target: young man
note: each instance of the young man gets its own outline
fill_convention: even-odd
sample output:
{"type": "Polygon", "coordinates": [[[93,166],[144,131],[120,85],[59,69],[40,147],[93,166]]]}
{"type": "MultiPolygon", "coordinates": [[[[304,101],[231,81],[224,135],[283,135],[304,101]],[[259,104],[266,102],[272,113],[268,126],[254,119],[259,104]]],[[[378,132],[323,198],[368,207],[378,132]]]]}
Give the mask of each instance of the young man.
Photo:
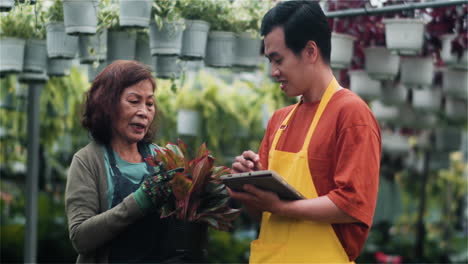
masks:
{"type": "Polygon", "coordinates": [[[376,203],[381,149],[380,129],[366,103],[348,89],[341,88],[335,79],[330,68],[331,34],[326,17],[316,1],[286,1],[278,4],[265,15],[262,22],[261,33],[264,38],[264,51],[272,66],[272,75],[280,84],[280,88],[289,96],[302,96],[300,103],[277,110],[270,120],[258,154],[248,151],[237,157],[232,166],[233,173],[267,169],[276,171],[308,199],[293,201],[280,200],[276,194],[247,185],[243,186],[246,192],[229,192],[232,197],[241,201],[253,216],[261,217],[262,223],[259,238],[251,244],[250,263],[305,263],[352,263],[360,253],[370,229],[376,203]]]}

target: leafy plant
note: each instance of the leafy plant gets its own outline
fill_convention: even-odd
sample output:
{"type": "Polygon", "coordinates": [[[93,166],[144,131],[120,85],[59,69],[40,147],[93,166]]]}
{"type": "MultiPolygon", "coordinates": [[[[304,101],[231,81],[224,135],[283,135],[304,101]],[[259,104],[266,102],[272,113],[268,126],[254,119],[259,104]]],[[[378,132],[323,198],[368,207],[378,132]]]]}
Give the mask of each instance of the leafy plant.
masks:
{"type": "Polygon", "coordinates": [[[263,17],[266,13],[272,6],[273,2],[269,1],[235,1],[233,4],[233,13],[236,14],[233,22],[234,26],[234,32],[240,33],[243,32],[249,32],[252,36],[259,37],[259,33],[261,24],[263,17]]]}
{"type": "Polygon", "coordinates": [[[180,1],[175,0],[154,0],[152,6],[152,13],[151,15],[159,28],[162,28],[163,24],[163,20],[165,20],[169,22],[173,22],[178,21],[181,19],[179,8],[180,4],[180,1]]]}
{"type": "Polygon", "coordinates": [[[47,14],[46,16],[48,21],[51,22],[62,22],[64,21],[64,17],[63,4],[62,0],[54,0],[53,4],[48,8],[47,14]]]}
{"type": "Polygon", "coordinates": [[[219,180],[219,176],[229,173],[229,168],[222,166],[214,167],[214,159],[210,154],[204,143],[199,147],[193,160],[189,159],[187,146],[179,139],[178,144],[168,143],[165,148],[155,149],[157,153],[156,156],[151,156],[146,159],[152,166],[158,166],[163,171],[172,171],[184,168],[182,172],[176,172],[171,182],[171,196],[161,209],[161,217],[165,218],[174,215],[177,219],[192,222],[205,222],[213,228],[227,231],[232,226],[231,222],[240,214],[240,210],[230,208],[228,204],[229,198],[225,185],[219,180]]]}
{"type": "Polygon", "coordinates": [[[211,30],[216,31],[227,31],[231,32],[235,31],[235,15],[232,10],[232,6],[229,0],[217,0],[213,2],[214,4],[211,10],[213,13],[209,16],[206,17],[206,22],[210,23],[211,30]]]}
{"type": "Polygon", "coordinates": [[[204,1],[196,0],[180,0],[178,8],[179,8],[181,16],[185,19],[192,20],[198,20],[209,21],[211,17],[215,16],[216,14],[215,4],[216,0],[202,0],[204,1]]]}
{"type": "Polygon", "coordinates": [[[0,16],[0,37],[12,37],[24,39],[32,38],[35,34],[34,25],[35,17],[31,6],[25,5],[17,5],[5,15],[0,16]]]}

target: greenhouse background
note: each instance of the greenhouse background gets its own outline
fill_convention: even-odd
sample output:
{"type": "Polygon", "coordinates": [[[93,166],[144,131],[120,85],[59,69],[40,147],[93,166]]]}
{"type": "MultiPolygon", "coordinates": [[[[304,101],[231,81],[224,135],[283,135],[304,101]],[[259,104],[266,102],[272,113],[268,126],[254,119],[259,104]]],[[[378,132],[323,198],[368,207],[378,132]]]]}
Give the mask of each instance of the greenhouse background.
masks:
{"type": "MultiPolygon", "coordinates": [[[[99,0],[0,0],[0,229],[1,263],[31,262],[46,263],[58,262],[63,263],[75,262],[76,254],[69,241],[64,206],[64,191],[69,164],[74,153],[90,141],[90,137],[80,124],[83,96],[97,74],[108,64],[118,59],[142,61],[153,70],[156,81],[159,130],[156,143],[161,145],[181,139],[193,148],[205,142],[219,165],[230,166],[235,156],[247,149],[258,150],[269,118],[275,109],[297,102],[297,98],[287,98],[270,75],[269,64],[261,53],[261,39],[258,33],[261,17],[278,1],[236,0],[99,0]]],[[[460,0],[408,1],[376,0],[332,0],[320,2],[333,29],[331,63],[337,80],[367,101],[381,127],[383,151],[377,209],[369,237],[357,263],[468,263],[468,136],[467,115],[468,71],[468,3],[460,0]]],[[[257,235],[259,226],[242,213],[230,232],[210,230],[208,256],[211,263],[247,263],[250,243],[257,235]]]]}

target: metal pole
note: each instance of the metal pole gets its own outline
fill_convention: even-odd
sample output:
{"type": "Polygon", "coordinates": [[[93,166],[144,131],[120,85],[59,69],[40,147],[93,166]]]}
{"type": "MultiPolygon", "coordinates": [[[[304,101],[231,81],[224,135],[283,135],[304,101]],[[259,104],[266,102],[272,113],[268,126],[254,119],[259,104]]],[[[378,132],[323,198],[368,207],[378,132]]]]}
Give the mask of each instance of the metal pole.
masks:
{"type": "Polygon", "coordinates": [[[430,2],[418,3],[411,3],[411,2],[403,4],[394,5],[386,6],[378,8],[362,8],[346,10],[335,11],[327,12],[325,15],[329,18],[334,18],[354,16],[369,15],[375,15],[391,13],[407,10],[431,8],[443,7],[457,5],[468,4],[468,0],[449,0],[445,1],[430,2]]]}
{"type": "Polygon", "coordinates": [[[27,128],[28,142],[27,165],[26,194],[26,217],[25,236],[24,259],[24,263],[36,263],[37,249],[37,231],[38,209],[38,181],[39,159],[39,114],[40,96],[44,83],[29,83],[28,100],[28,123],[27,128]]]}

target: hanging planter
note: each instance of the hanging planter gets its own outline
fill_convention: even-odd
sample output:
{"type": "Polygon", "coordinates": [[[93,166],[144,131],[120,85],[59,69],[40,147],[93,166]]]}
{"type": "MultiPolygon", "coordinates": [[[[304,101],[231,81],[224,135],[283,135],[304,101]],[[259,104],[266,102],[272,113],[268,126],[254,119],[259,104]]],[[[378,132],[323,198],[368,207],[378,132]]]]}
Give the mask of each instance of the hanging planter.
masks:
{"type": "Polygon", "coordinates": [[[182,59],[187,60],[196,60],[203,59],[205,56],[208,33],[210,28],[210,24],[204,21],[200,20],[185,20],[185,29],[183,33],[182,43],[181,54],[182,59]]]}
{"type": "Polygon", "coordinates": [[[158,26],[153,20],[150,24],[150,39],[151,55],[179,55],[181,51],[182,46],[183,28],[183,21],[168,22],[167,20],[163,20],[162,26],[160,29],[158,26]]]}
{"type": "Polygon", "coordinates": [[[103,29],[103,31],[99,32],[95,35],[90,36],[84,35],[79,36],[79,55],[80,63],[84,64],[88,64],[92,63],[96,61],[105,61],[107,57],[107,29],[103,29]]]}
{"type": "Polygon", "coordinates": [[[119,25],[122,27],[130,27],[145,28],[149,26],[150,21],[152,0],[120,0],[119,3],[120,7],[119,10],[119,25]]]}
{"type": "Polygon", "coordinates": [[[82,0],[78,1],[74,0],[63,0],[63,5],[64,21],[66,33],[70,35],[89,34],[96,34],[97,28],[97,22],[98,0],[82,0]]]}
{"type": "Polygon", "coordinates": [[[33,72],[22,72],[19,76],[19,80],[20,82],[29,84],[34,83],[45,83],[48,79],[48,77],[45,71],[41,73],[33,72]]]}
{"type": "Polygon", "coordinates": [[[365,55],[365,69],[366,71],[372,79],[381,80],[393,80],[398,73],[400,62],[400,57],[396,54],[392,54],[389,50],[384,47],[369,47],[364,49],[365,55]]]}
{"type": "Polygon", "coordinates": [[[77,52],[78,46],[78,37],[69,35],[65,33],[65,27],[63,23],[57,23],[48,23],[46,27],[47,33],[46,37],[47,39],[47,53],[49,58],[74,58],[77,52]]]}
{"type": "Polygon", "coordinates": [[[50,76],[66,76],[70,75],[70,71],[72,63],[72,60],[68,59],[50,59],[49,57],[47,64],[47,74],[50,76]]]}
{"type": "Polygon", "coordinates": [[[448,118],[456,121],[460,120],[464,121],[467,117],[467,104],[466,100],[461,99],[457,99],[449,97],[446,97],[445,106],[445,114],[448,118]]]}
{"type": "Polygon", "coordinates": [[[219,31],[211,31],[208,36],[208,40],[205,61],[206,66],[218,67],[231,67],[234,61],[235,36],[233,32],[219,31]]]}
{"type": "Polygon", "coordinates": [[[156,76],[159,78],[165,79],[169,79],[180,78],[181,68],[178,62],[178,56],[159,55],[157,56],[156,65],[156,76]]]}
{"type": "Polygon", "coordinates": [[[1,56],[0,65],[0,73],[17,72],[21,72],[23,69],[23,64],[25,49],[26,42],[24,39],[14,38],[6,37],[8,38],[0,38],[0,52],[1,56]]]}
{"type": "Polygon", "coordinates": [[[397,133],[383,132],[382,132],[382,150],[387,153],[394,156],[402,156],[408,153],[410,149],[409,138],[410,137],[406,136],[397,133]]]}
{"type": "Polygon", "coordinates": [[[235,41],[234,66],[242,67],[251,68],[257,67],[260,61],[260,56],[261,42],[260,38],[252,37],[252,34],[244,32],[246,33],[241,33],[236,36],[235,41]]]}
{"type": "Polygon", "coordinates": [[[442,44],[442,48],[440,52],[440,56],[442,60],[443,60],[445,64],[451,66],[456,64],[457,63],[457,59],[456,55],[451,53],[451,44],[452,40],[456,37],[456,34],[445,34],[440,37],[442,44]]]}
{"type": "Polygon", "coordinates": [[[349,72],[350,78],[350,89],[364,99],[367,100],[378,98],[381,96],[381,82],[371,79],[367,73],[363,70],[354,70],[349,72]]]}
{"type": "Polygon", "coordinates": [[[455,127],[446,127],[442,128],[439,128],[435,129],[435,147],[437,150],[444,151],[455,151],[460,149],[461,143],[461,131],[459,128],[455,127]]]}
{"type": "Polygon", "coordinates": [[[453,96],[460,97],[466,99],[468,98],[467,92],[468,76],[468,71],[464,70],[450,69],[446,69],[443,73],[443,89],[444,93],[453,96]]]}
{"type": "Polygon", "coordinates": [[[414,55],[419,54],[423,46],[424,38],[424,22],[422,19],[402,18],[394,18],[390,19],[383,19],[383,23],[385,24],[386,46],[389,50],[396,50],[399,54],[408,55],[414,55]]]}
{"type": "Polygon", "coordinates": [[[412,106],[417,110],[422,111],[433,112],[438,111],[440,110],[442,95],[441,91],[438,89],[422,89],[420,90],[412,90],[412,106]]]}
{"type": "Polygon", "coordinates": [[[89,64],[88,67],[88,82],[92,83],[96,77],[108,64],[106,61],[103,61],[96,65],[92,64],[89,64]]]}
{"type": "Polygon", "coordinates": [[[353,54],[354,46],[354,42],[356,39],[350,35],[332,32],[331,43],[331,55],[330,59],[332,68],[341,69],[348,68],[351,62],[353,54]]]}
{"type": "Polygon", "coordinates": [[[190,136],[197,136],[199,132],[200,117],[200,113],[198,111],[187,109],[179,109],[177,115],[177,132],[179,135],[190,136]]]}
{"type": "Polygon", "coordinates": [[[408,90],[403,84],[399,83],[396,84],[390,81],[388,82],[383,82],[381,91],[382,93],[381,99],[384,104],[389,105],[401,105],[407,102],[409,92],[408,90]]]}
{"type": "Polygon", "coordinates": [[[10,11],[13,7],[15,3],[15,1],[13,0],[0,0],[0,12],[6,12],[10,11]]]}
{"type": "Polygon", "coordinates": [[[401,82],[411,88],[418,88],[426,86],[431,86],[434,74],[434,68],[433,61],[431,57],[401,57],[401,82]]]}
{"type": "Polygon", "coordinates": [[[143,63],[149,67],[150,67],[151,71],[154,71],[155,67],[155,63],[154,65],[153,62],[150,50],[148,35],[146,34],[138,34],[137,36],[136,49],[135,54],[136,52],[136,60],[143,63]]]}
{"type": "Polygon", "coordinates": [[[111,63],[116,60],[135,60],[136,36],[136,32],[124,31],[112,31],[114,30],[108,32],[107,51],[107,62],[111,63]]]}
{"type": "Polygon", "coordinates": [[[27,39],[25,47],[24,62],[23,71],[28,72],[32,72],[41,73],[46,72],[47,66],[47,53],[46,42],[43,40],[31,39],[27,39]]]}
{"type": "Polygon", "coordinates": [[[371,103],[371,109],[375,117],[378,121],[385,122],[392,122],[398,118],[399,111],[397,107],[395,106],[385,106],[381,101],[377,100],[376,100],[371,103]]]}
{"type": "Polygon", "coordinates": [[[416,117],[414,123],[408,126],[409,128],[422,129],[431,129],[437,126],[438,121],[438,117],[434,111],[432,112],[417,112],[415,116],[416,117]]]}

